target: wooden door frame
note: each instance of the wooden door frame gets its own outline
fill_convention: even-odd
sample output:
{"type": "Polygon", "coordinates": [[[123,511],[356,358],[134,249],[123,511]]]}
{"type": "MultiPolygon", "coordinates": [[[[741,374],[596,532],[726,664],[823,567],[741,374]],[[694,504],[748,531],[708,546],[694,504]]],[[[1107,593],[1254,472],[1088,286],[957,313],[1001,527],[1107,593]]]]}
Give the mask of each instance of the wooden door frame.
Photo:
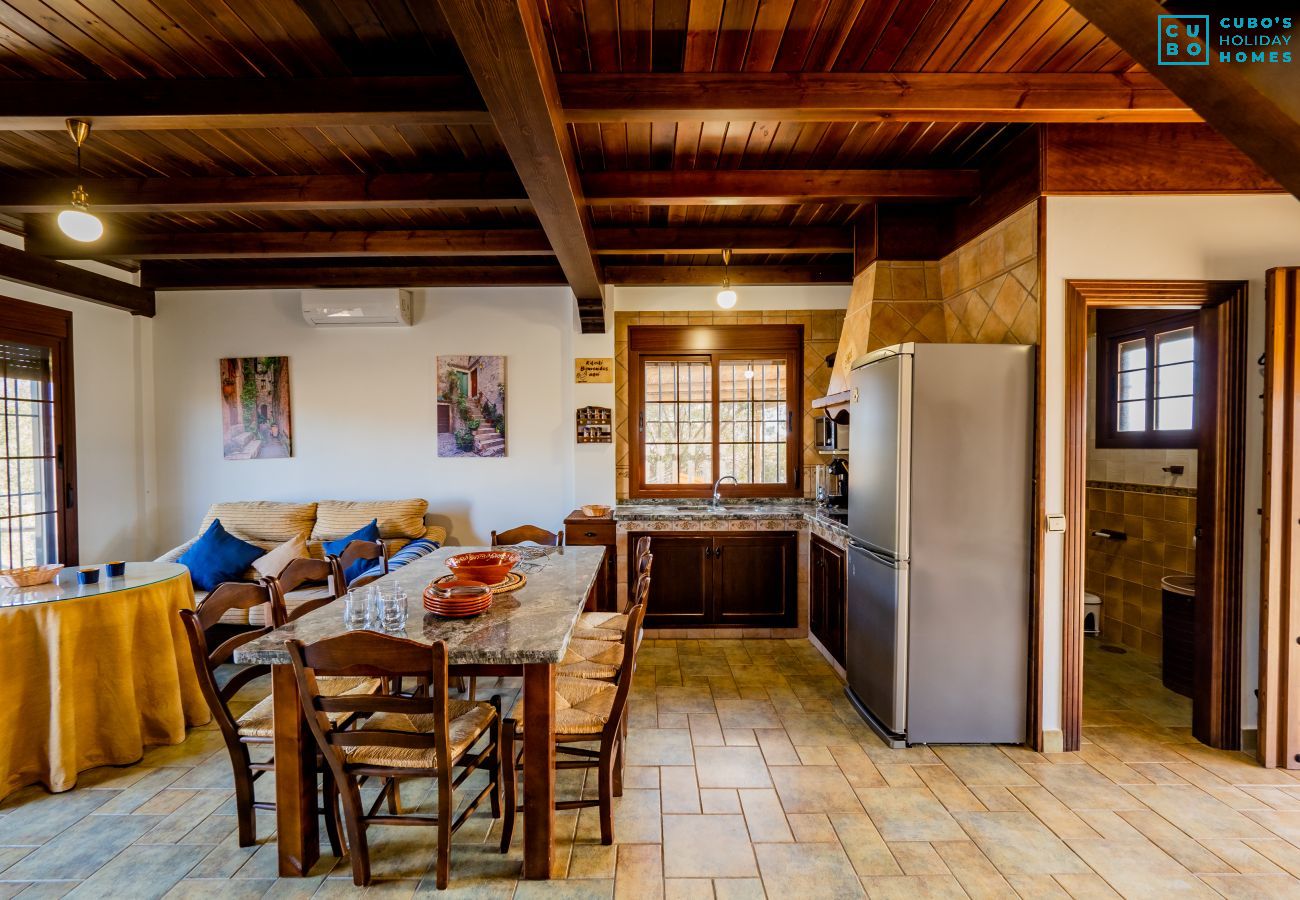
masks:
{"type": "Polygon", "coordinates": [[[1300,510],[1300,405],[1300,268],[1273,268],[1266,275],[1265,412],[1263,511],[1263,540],[1260,623],[1259,762],[1268,767],[1300,768],[1300,646],[1296,637],[1300,629],[1300,528],[1296,525],[1300,510]]]}
{"type": "Polygon", "coordinates": [[[1201,308],[1215,317],[1217,339],[1213,434],[1202,445],[1214,458],[1198,464],[1198,523],[1206,492],[1214,496],[1212,517],[1213,557],[1198,547],[1198,650],[1209,650],[1208,665],[1198,661],[1198,694],[1203,696],[1193,726],[1197,738],[1214,747],[1234,750],[1240,746],[1241,649],[1245,434],[1247,287],[1246,281],[1069,280],[1066,286],[1066,452],[1064,479],[1067,526],[1063,559],[1062,710],[1063,750],[1078,750],[1081,740],[1083,689],[1083,601],[1085,576],[1088,324],[1089,310],[1100,308],[1133,307],[1201,308]]]}

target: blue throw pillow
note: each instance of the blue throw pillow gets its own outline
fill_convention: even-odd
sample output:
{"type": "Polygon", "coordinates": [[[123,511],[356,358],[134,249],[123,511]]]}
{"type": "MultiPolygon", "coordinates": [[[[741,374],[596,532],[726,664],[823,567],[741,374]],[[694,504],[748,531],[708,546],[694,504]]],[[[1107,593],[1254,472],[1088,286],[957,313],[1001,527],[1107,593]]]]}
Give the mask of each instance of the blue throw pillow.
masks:
{"type": "MultiPolygon", "coordinates": [[[[380,533],[377,523],[377,519],[373,519],[370,523],[348,536],[334,541],[323,542],[322,547],[326,556],[341,556],[349,544],[355,540],[372,542],[380,540],[380,533]]],[[[362,559],[353,563],[344,572],[344,583],[350,583],[372,565],[372,561],[362,559]]]]}
{"type": "Polygon", "coordinates": [[[189,568],[194,588],[210,592],[223,582],[240,580],[254,561],[265,554],[264,550],[252,544],[230,535],[221,524],[220,520],[214,520],[202,536],[180,557],[179,562],[189,568]]]}

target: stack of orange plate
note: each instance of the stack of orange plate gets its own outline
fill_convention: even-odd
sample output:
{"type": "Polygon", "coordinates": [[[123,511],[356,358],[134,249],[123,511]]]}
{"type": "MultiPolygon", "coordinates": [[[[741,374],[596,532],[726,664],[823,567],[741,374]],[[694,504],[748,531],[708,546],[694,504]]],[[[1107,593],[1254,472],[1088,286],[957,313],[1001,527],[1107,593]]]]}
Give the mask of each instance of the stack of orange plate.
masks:
{"type": "Polygon", "coordinates": [[[453,579],[438,583],[431,583],[423,593],[423,604],[426,610],[438,616],[450,618],[465,618],[479,615],[486,611],[491,604],[493,595],[490,588],[481,582],[465,579],[453,579]]]}

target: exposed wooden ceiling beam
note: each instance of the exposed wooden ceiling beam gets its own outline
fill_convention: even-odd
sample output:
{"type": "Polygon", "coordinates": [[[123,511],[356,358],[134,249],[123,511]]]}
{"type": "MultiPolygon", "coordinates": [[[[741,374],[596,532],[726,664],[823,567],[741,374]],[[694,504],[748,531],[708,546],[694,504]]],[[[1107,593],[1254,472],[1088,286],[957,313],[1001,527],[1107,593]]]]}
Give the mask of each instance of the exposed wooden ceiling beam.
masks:
{"type": "Polygon", "coordinates": [[[189,232],[125,233],[111,228],[101,240],[89,244],[68,240],[52,225],[53,217],[28,218],[27,250],[57,259],[100,259],[105,258],[147,260],[251,258],[342,258],[375,255],[402,257],[553,256],[550,246],[541,229],[433,229],[427,230],[271,232],[189,232]]]}
{"type": "Polygon", "coordinates": [[[441,10],[484,100],[503,143],[578,302],[582,331],[599,333],[605,330],[603,277],[592,239],[592,230],[570,139],[563,119],[545,31],[535,0],[439,0],[441,10]]]}
{"type": "MultiPolygon", "coordinates": [[[[95,212],[161,212],[395,208],[429,208],[526,206],[530,203],[517,177],[510,172],[446,172],[429,174],[272,176],[82,179],[95,212]]],[[[0,183],[0,208],[13,212],[32,213],[55,212],[67,207],[69,194],[78,182],[69,178],[1,178],[0,183]]]]}
{"type": "Polygon", "coordinates": [[[298,79],[224,79],[0,82],[0,95],[6,99],[0,112],[0,130],[63,130],[66,117],[78,117],[92,122],[94,130],[179,130],[430,124],[491,125],[491,120],[471,79],[458,75],[403,77],[361,77],[298,79]]]}
{"type": "MultiPolygon", "coordinates": [[[[27,250],[56,259],[119,259],[142,260],[188,259],[394,256],[401,257],[484,256],[550,256],[554,255],[542,229],[444,229],[369,231],[251,232],[169,232],[127,233],[112,228],[101,240],[90,244],[68,240],[54,225],[53,218],[28,216],[27,250]]],[[[852,248],[852,231],[831,227],[653,227],[597,229],[594,233],[598,253],[609,255],[641,255],[675,253],[718,253],[727,248],[740,254],[849,252],[852,248]]]]}
{"type": "Polygon", "coordinates": [[[110,277],[52,260],[0,244],[0,278],[26,285],[120,309],[138,315],[152,317],[155,312],[154,292],[110,277]]]}
{"type": "Polygon", "coordinates": [[[843,262],[823,265],[733,265],[726,270],[721,266],[607,266],[605,270],[608,283],[618,285],[721,285],[724,275],[728,275],[732,285],[768,285],[822,283],[851,283],[853,278],[851,257],[846,256],[843,262]]]}
{"type": "Polygon", "coordinates": [[[981,179],[977,170],[729,170],[621,171],[587,173],[584,178],[588,202],[593,205],[640,206],[684,205],[760,205],[817,203],[862,203],[884,198],[913,199],[941,199],[970,197],[979,193],[981,179]]]}
{"type": "Polygon", "coordinates": [[[216,289],[383,287],[491,286],[504,285],[562,285],[566,283],[564,272],[558,265],[517,266],[513,265],[453,266],[318,266],[314,265],[272,266],[241,265],[182,269],[159,269],[145,264],[141,273],[142,282],[155,290],[193,290],[216,289]]]}
{"type": "Polygon", "coordinates": [[[575,123],[634,121],[730,121],[759,120],[857,122],[888,120],[900,122],[1196,122],[1201,118],[1150,74],[1139,73],[678,73],[568,74],[558,76],[566,120],[575,123]]]}
{"type": "MultiPolygon", "coordinates": [[[[1070,4],[1204,118],[1212,126],[1295,196],[1300,197],[1300,93],[1296,88],[1293,64],[1244,63],[1217,59],[1219,48],[1207,37],[1206,51],[1211,55],[1210,65],[1158,65],[1159,17],[1177,12],[1152,0],[1069,0],[1070,4]]],[[[1217,17],[1211,16],[1211,34],[1218,35],[1217,17]]]]}

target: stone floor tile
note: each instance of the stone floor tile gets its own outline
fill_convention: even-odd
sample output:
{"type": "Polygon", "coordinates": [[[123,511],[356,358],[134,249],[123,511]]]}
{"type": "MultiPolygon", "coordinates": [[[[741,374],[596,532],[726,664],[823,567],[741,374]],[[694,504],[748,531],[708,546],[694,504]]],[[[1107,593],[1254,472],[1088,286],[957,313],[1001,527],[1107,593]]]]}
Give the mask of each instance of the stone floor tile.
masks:
{"type": "Polygon", "coordinates": [[[1002,812],[956,813],[955,818],[988,858],[1004,875],[1019,874],[1050,874],[1084,872],[1087,868],[1074,852],[1033,815],[1026,813],[1002,812]]]}
{"type": "Polygon", "coordinates": [[[1075,900],[1110,900],[1121,897],[1102,877],[1093,872],[1073,874],[1060,874],[1053,876],[1056,882],[1075,900]]]}
{"type": "Polygon", "coordinates": [[[833,745],[829,749],[835,763],[853,787],[885,787],[887,783],[875,765],[859,744],[833,745]]]}
{"type": "Polygon", "coordinates": [[[739,797],[736,789],[717,789],[708,788],[700,790],[701,811],[705,814],[737,814],[741,812],[739,797]]]}
{"type": "Polygon", "coordinates": [[[821,813],[856,812],[861,811],[862,807],[855,794],[854,790],[837,766],[772,766],[769,770],[784,810],[789,813],[821,813]]]}
{"type": "Polygon", "coordinates": [[[725,742],[717,715],[712,714],[690,713],[688,717],[689,729],[691,734],[692,742],[695,746],[724,746],[725,742]]]}
{"type": "Polygon", "coordinates": [[[698,747],[695,751],[699,787],[718,788],[741,788],[770,787],[772,783],[762,752],[758,748],[742,747],[698,747]]]}
{"type": "Polygon", "coordinates": [[[128,847],[66,896],[73,898],[123,898],[127,900],[148,900],[166,895],[203,858],[202,848],[192,845],[143,845],[128,847]]]}
{"type": "Polygon", "coordinates": [[[980,785],[997,785],[1006,786],[1035,784],[1033,780],[1020,766],[1013,762],[996,746],[937,746],[932,749],[942,762],[967,786],[980,785]]]}
{"type": "Polygon", "coordinates": [[[575,844],[570,855],[567,878],[614,878],[616,858],[618,849],[616,845],[588,844],[575,844]]]}
{"type": "MultiPolygon", "coordinates": [[[[1285,839],[1294,845],[1300,847],[1300,812],[1270,810],[1266,811],[1248,811],[1243,814],[1266,828],[1272,833],[1285,839]]],[[[1225,837],[1234,835],[1222,834],[1225,837]]]]}
{"type": "Polygon", "coordinates": [[[948,875],[950,871],[933,846],[927,842],[892,842],[887,845],[905,875],[948,875]]]}
{"type": "Polygon", "coordinates": [[[1125,790],[1193,838],[1266,838],[1271,836],[1265,826],[1251,819],[1261,813],[1240,813],[1191,785],[1129,785],[1125,790]]]}
{"type": "Polygon", "coordinates": [[[630,729],[627,742],[627,764],[631,766],[662,766],[669,765],[690,766],[695,764],[689,730],[684,728],[679,729],[630,729]]]}
{"type": "Polygon", "coordinates": [[[915,766],[912,770],[949,811],[985,811],[986,807],[964,783],[947,766],[915,766]]]}
{"type": "Polygon", "coordinates": [[[1044,875],[1025,875],[1007,874],[1007,880],[1017,894],[1026,900],[1071,900],[1071,896],[1056,878],[1060,876],[1044,875]]]}
{"type": "Polygon", "coordinates": [[[1126,898],[1201,897],[1215,897],[1214,893],[1194,875],[1152,843],[1145,841],[1078,840],[1069,842],[1070,847],[1098,874],[1112,887],[1126,898]]]}
{"type": "Polygon", "coordinates": [[[1027,808],[1012,794],[1008,788],[1000,786],[976,786],[971,788],[971,791],[988,810],[1001,812],[1016,811],[1023,811],[1027,808]]]}
{"type": "Polygon", "coordinates": [[[1042,766],[1027,766],[1024,770],[1066,806],[1073,810],[1095,809],[1118,810],[1143,808],[1143,804],[1130,793],[1089,765],[1059,766],[1042,766]]]}
{"type": "Polygon", "coordinates": [[[1014,892],[1004,877],[972,841],[944,841],[931,844],[951,873],[971,898],[1007,897],[1014,892]]]}
{"type": "Polygon", "coordinates": [[[796,753],[799,757],[801,766],[836,766],[836,761],[826,746],[804,746],[795,746],[796,753]]]}
{"type": "Polygon", "coordinates": [[[664,815],[663,820],[663,846],[664,876],[671,878],[699,878],[751,877],[757,874],[757,867],[743,816],[733,815],[664,815]]]}
{"type": "Polygon", "coordinates": [[[1268,900],[1300,897],[1300,880],[1286,874],[1220,874],[1201,876],[1201,880],[1218,893],[1230,900],[1268,900]]]}
{"type": "MultiPolygon", "coordinates": [[[[533,900],[533,898],[546,898],[546,900],[605,900],[614,896],[615,884],[613,880],[584,879],[564,881],[520,881],[513,896],[517,900],[533,900]]],[[[324,894],[318,893],[314,898],[321,898],[324,894]]]]}
{"type": "Polygon", "coordinates": [[[771,789],[740,789],[738,793],[749,832],[751,842],[793,842],[794,838],[775,790],[771,789]]]}
{"type": "MultiPolygon", "coordinates": [[[[5,879],[29,881],[61,879],[85,879],[90,877],[161,820],[161,816],[88,816],[8,868],[4,874],[5,879]]],[[[194,862],[202,857],[199,853],[194,862]]]]}
{"type": "Polygon", "coordinates": [[[271,879],[234,881],[227,879],[212,879],[184,878],[179,881],[163,896],[169,900],[200,900],[205,897],[214,900],[259,900],[276,887],[276,881],[271,879]]]}
{"type": "Polygon", "coordinates": [[[737,728],[723,728],[724,743],[728,746],[759,746],[753,729],[737,728]]]}
{"type": "Polygon", "coordinates": [[[845,898],[863,895],[861,884],[849,859],[838,845],[826,843],[804,844],[756,844],[755,849],[764,886],[769,896],[777,898],[790,898],[814,894],[826,897],[845,898]]]}
{"type": "Polygon", "coordinates": [[[1214,873],[1231,872],[1235,869],[1207,848],[1162,817],[1149,809],[1118,812],[1119,816],[1141,833],[1142,837],[1155,844],[1193,873],[1214,873]]]}
{"type": "Polygon", "coordinates": [[[761,749],[767,766],[792,765],[797,765],[801,764],[797,753],[786,732],[779,728],[756,728],[753,732],[761,749]]]}
{"type": "Polygon", "coordinates": [[[863,814],[837,814],[828,816],[843,848],[860,877],[879,875],[899,875],[901,871],[881,834],[868,815],[863,814]]]}
{"type": "Polygon", "coordinates": [[[679,879],[674,878],[664,880],[664,900],[714,900],[713,880],[705,878],[679,879]]]}
{"type": "Polygon", "coordinates": [[[803,843],[812,842],[833,842],[839,840],[827,814],[817,813],[796,813],[785,816],[795,841],[803,843]]]}
{"type": "Polygon", "coordinates": [[[697,814],[701,813],[699,791],[696,779],[696,771],[693,767],[673,766],[660,767],[660,783],[662,813],[697,814]]]}
{"type": "Polygon", "coordinates": [[[1214,840],[1206,839],[1199,842],[1205,849],[1228,865],[1221,870],[1225,873],[1235,872],[1245,874],[1277,874],[1285,871],[1282,867],[1241,840],[1230,839],[1214,840]]]}
{"type": "Polygon", "coordinates": [[[875,876],[861,879],[870,900],[950,900],[963,900],[968,896],[954,877],[950,875],[927,875],[905,876],[875,876]]]}
{"type": "Polygon", "coordinates": [[[782,728],[781,720],[770,700],[715,698],[716,713],[723,729],[736,728],[782,728]]]}
{"type": "Polygon", "coordinates": [[[713,880],[714,894],[718,900],[763,900],[767,896],[764,890],[762,882],[759,878],[725,878],[713,880]]]}
{"type": "Polygon", "coordinates": [[[651,789],[658,789],[660,785],[658,768],[651,766],[641,766],[627,765],[624,771],[624,786],[628,788],[651,789]]]}
{"type": "Polygon", "coordinates": [[[967,836],[958,823],[927,788],[860,788],[856,794],[885,841],[931,841],[964,840],[967,836]]]}
{"type": "Polygon", "coordinates": [[[913,766],[905,764],[893,764],[878,762],[877,768],[887,786],[897,788],[925,788],[925,783],[919,776],[913,766]]]}
{"type": "Polygon", "coordinates": [[[50,840],[116,797],[118,791],[102,790],[71,791],[52,795],[37,787],[22,790],[6,799],[0,822],[0,845],[38,845],[50,840]]]}
{"type": "Polygon", "coordinates": [[[1061,838],[1095,838],[1102,837],[1051,793],[1039,786],[1027,787],[1016,786],[1009,790],[1044,824],[1061,838]]]}
{"type": "Polygon", "coordinates": [[[615,881],[615,896],[632,900],[651,899],[664,896],[664,875],[662,861],[662,848],[656,844],[627,844],[618,845],[615,881]]]}

